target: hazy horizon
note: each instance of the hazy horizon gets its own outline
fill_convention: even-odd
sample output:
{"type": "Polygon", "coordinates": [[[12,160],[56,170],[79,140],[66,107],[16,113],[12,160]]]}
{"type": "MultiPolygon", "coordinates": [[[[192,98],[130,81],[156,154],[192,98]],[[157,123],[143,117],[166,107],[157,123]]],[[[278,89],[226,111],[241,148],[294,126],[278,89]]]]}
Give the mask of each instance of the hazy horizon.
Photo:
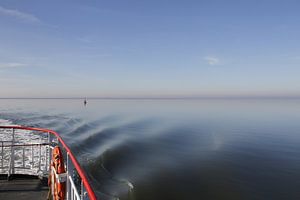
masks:
{"type": "Polygon", "coordinates": [[[216,96],[97,96],[89,96],[91,97],[86,96],[82,97],[78,96],[64,97],[57,97],[53,96],[47,97],[41,97],[37,96],[27,97],[18,96],[14,97],[0,97],[0,99],[134,99],[155,99],[185,99],[196,99],[194,100],[200,99],[198,100],[205,99],[300,99],[300,95],[243,95],[222,95],[224,96],[218,95],[214,95],[216,96]]]}

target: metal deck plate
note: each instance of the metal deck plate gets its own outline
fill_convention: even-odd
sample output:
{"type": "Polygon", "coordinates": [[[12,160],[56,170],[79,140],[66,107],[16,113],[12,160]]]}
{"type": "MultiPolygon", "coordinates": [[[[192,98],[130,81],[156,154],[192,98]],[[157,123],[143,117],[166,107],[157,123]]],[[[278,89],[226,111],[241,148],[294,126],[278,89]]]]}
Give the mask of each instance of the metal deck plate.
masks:
{"type": "Polygon", "coordinates": [[[48,192],[48,188],[46,183],[42,183],[42,181],[36,177],[32,176],[21,176],[15,175],[12,179],[8,181],[6,176],[0,176],[0,199],[8,199],[25,200],[32,199],[43,200],[47,199],[48,192]]]}

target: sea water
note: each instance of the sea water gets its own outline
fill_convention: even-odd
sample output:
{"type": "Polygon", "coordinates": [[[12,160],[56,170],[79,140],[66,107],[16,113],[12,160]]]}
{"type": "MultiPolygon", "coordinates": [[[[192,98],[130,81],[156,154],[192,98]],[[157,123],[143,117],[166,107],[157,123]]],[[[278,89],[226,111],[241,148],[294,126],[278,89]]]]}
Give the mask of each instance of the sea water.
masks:
{"type": "Polygon", "coordinates": [[[82,99],[0,99],[0,124],[13,124],[53,129],[59,133],[70,147],[85,170],[99,199],[167,200],[206,199],[226,199],[230,200],[239,199],[290,199],[300,199],[300,100],[294,99],[162,99],[89,99],[85,107],[82,99]]]}

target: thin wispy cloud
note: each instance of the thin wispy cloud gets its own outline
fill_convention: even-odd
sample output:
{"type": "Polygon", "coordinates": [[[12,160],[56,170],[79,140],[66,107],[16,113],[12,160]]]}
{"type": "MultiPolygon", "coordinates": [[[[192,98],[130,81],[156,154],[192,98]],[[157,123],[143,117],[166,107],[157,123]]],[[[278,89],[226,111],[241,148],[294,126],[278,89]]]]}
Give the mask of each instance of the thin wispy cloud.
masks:
{"type": "Polygon", "coordinates": [[[207,64],[211,65],[211,66],[220,64],[220,62],[219,58],[212,56],[208,56],[203,58],[207,63],[207,64]]]}
{"type": "Polygon", "coordinates": [[[0,69],[11,68],[15,68],[29,66],[27,64],[23,63],[0,63],[0,69]]]}
{"type": "Polygon", "coordinates": [[[8,9],[1,6],[0,7],[0,15],[11,17],[27,22],[32,23],[39,23],[41,22],[40,19],[39,19],[35,16],[29,13],[22,12],[18,10],[12,9],[8,9]]]}

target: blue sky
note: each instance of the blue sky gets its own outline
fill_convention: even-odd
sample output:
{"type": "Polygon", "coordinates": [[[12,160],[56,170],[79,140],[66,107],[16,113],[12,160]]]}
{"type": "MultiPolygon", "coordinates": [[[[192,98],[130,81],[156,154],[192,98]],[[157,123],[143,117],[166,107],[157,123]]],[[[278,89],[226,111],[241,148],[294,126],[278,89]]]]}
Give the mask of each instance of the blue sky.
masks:
{"type": "Polygon", "coordinates": [[[0,0],[0,97],[137,97],[236,96],[252,95],[265,96],[291,96],[300,95],[300,1],[282,0],[244,0],[232,1],[228,0],[186,1],[168,0],[134,1],[114,0],[106,1],[76,0],[64,1],[0,0]]]}

